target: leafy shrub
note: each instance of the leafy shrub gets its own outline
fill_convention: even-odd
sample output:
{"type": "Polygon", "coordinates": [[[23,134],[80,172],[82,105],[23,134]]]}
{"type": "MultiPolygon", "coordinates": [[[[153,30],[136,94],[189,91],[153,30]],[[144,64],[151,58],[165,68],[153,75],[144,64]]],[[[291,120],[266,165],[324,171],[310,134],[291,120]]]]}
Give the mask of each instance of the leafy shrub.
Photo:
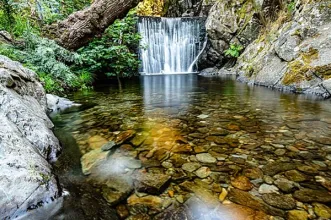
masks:
{"type": "Polygon", "coordinates": [[[66,90],[75,89],[87,89],[94,79],[89,72],[77,70],[75,70],[70,66],[81,65],[81,58],[77,53],[73,53],[56,44],[54,41],[39,37],[37,35],[30,33],[26,33],[23,35],[25,42],[24,47],[19,48],[4,44],[0,44],[0,54],[7,56],[12,59],[23,63],[27,67],[35,71],[38,75],[41,81],[42,81],[47,92],[56,93],[62,93],[66,90]]]}
{"type": "Polygon", "coordinates": [[[141,38],[139,34],[136,31],[137,18],[134,10],[127,15],[127,17],[121,20],[116,20],[114,24],[109,27],[101,38],[93,40],[88,46],[81,48],[78,52],[81,56],[83,63],[83,67],[89,72],[100,74],[104,73],[108,76],[125,77],[129,77],[138,73],[139,62],[138,57],[136,52],[141,38]]]}
{"type": "Polygon", "coordinates": [[[236,58],[239,57],[241,50],[242,52],[243,47],[240,45],[235,44],[231,44],[229,49],[225,50],[225,55],[236,58]]]}

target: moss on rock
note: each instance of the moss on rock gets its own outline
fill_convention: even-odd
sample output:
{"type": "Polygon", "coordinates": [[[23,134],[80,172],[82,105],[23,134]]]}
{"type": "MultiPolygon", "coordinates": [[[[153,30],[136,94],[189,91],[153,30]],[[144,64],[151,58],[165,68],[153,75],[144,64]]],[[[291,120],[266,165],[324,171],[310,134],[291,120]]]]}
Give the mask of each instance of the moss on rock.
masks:
{"type": "Polygon", "coordinates": [[[290,85],[295,83],[299,83],[306,80],[308,81],[312,79],[312,75],[307,73],[311,71],[316,72],[315,68],[311,66],[312,61],[318,59],[318,50],[311,48],[309,51],[301,54],[301,59],[298,59],[291,62],[289,62],[288,67],[289,67],[287,72],[286,72],[282,81],[283,85],[290,85]]]}

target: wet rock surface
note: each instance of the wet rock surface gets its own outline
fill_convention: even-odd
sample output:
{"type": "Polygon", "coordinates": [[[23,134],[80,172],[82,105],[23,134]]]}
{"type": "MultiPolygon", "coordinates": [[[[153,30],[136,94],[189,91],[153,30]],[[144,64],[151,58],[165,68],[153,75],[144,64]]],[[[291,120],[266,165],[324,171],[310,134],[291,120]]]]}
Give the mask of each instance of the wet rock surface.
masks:
{"type": "MultiPolygon", "coordinates": [[[[330,202],[330,158],[331,150],[326,140],[331,134],[329,103],[283,93],[279,93],[262,88],[250,88],[223,78],[186,78],[182,76],[169,76],[170,81],[194,83],[190,90],[179,90],[174,87],[167,93],[157,90],[161,84],[157,84],[154,90],[147,90],[154,83],[148,79],[160,80],[164,78],[141,78],[147,81],[143,88],[135,84],[121,93],[109,88],[86,95],[82,94],[75,95],[77,103],[88,100],[97,104],[91,108],[75,112],[57,115],[54,120],[64,134],[70,134],[73,141],[77,143],[75,157],[71,156],[67,163],[77,157],[78,163],[75,168],[65,167],[63,177],[69,186],[74,183],[92,187],[89,194],[101,195],[97,203],[90,197],[83,204],[98,204],[80,207],[104,219],[104,214],[92,211],[100,207],[104,207],[119,218],[140,219],[195,219],[199,218],[216,219],[224,215],[231,219],[246,219],[250,216],[256,219],[298,219],[316,219],[320,216],[327,216],[330,202]],[[88,177],[82,174],[82,160],[94,151],[108,156],[92,166],[88,177]],[[141,88],[147,89],[142,97],[141,88]]],[[[79,205],[82,198],[75,198],[79,205]]],[[[78,195],[86,191],[78,190],[78,195]]]]}

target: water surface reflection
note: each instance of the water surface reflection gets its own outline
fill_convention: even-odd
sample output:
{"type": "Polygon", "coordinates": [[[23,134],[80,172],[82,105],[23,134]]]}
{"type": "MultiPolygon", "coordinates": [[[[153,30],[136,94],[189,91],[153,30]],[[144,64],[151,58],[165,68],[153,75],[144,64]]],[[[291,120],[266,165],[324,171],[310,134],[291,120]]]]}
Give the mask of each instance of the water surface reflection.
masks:
{"type": "Polygon", "coordinates": [[[70,95],[71,100],[84,104],[82,108],[58,114],[54,119],[57,135],[64,145],[64,151],[55,168],[60,181],[71,195],[64,198],[62,208],[50,219],[126,219],[269,219],[271,215],[285,218],[298,210],[305,215],[309,213],[310,218],[317,218],[318,214],[313,211],[317,204],[329,204],[331,200],[329,192],[331,156],[330,120],[331,112],[329,101],[309,97],[283,93],[259,87],[250,87],[236,82],[229,78],[204,78],[194,75],[171,75],[167,76],[146,76],[139,79],[126,82],[121,92],[114,86],[100,86],[93,92],[84,93],[80,92],[70,95]],[[310,194],[309,200],[305,195],[310,194]]]}

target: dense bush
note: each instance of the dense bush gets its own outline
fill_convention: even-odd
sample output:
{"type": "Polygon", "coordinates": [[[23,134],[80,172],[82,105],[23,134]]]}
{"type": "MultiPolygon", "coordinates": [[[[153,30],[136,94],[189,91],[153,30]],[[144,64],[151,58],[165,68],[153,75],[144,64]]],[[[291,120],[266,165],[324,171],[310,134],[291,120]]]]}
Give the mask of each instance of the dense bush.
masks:
{"type": "Polygon", "coordinates": [[[93,79],[91,74],[84,71],[73,71],[72,66],[81,64],[81,60],[79,55],[66,50],[55,43],[54,41],[39,37],[32,33],[25,33],[24,38],[25,45],[20,47],[20,48],[9,45],[3,44],[0,45],[0,54],[7,56],[12,59],[21,62],[26,66],[36,72],[42,81],[47,92],[60,93],[70,89],[85,89],[90,85],[93,79]]]}
{"type": "Polygon", "coordinates": [[[127,15],[127,17],[121,20],[116,20],[114,24],[109,27],[101,38],[93,40],[88,46],[81,48],[78,52],[81,56],[83,63],[83,67],[86,71],[98,74],[105,74],[108,76],[116,76],[117,78],[124,77],[129,77],[138,74],[139,62],[137,52],[140,39],[140,35],[136,31],[137,18],[134,10],[127,15]]]}
{"type": "Polygon", "coordinates": [[[83,89],[88,88],[93,79],[91,74],[83,70],[75,69],[74,67],[81,64],[81,60],[79,55],[66,50],[58,45],[53,41],[40,37],[41,31],[43,25],[57,20],[63,18],[69,14],[86,6],[90,2],[87,0],[76,0],[72,1],[66,0],[61,1],[57,0],[52,0],[48,1],[42,0],[36,1],[28,0],[26,1],[0,0],[0,30],[6,30],[15,38],[19,38],[19,42],[24,42],[25,45],[15,46],[4,44],[0,44],[0,54],[7,56],[14,60],[21,62],[26,66],[37,72],[47,92],[60,93],[68,89],[83,89]]]}

